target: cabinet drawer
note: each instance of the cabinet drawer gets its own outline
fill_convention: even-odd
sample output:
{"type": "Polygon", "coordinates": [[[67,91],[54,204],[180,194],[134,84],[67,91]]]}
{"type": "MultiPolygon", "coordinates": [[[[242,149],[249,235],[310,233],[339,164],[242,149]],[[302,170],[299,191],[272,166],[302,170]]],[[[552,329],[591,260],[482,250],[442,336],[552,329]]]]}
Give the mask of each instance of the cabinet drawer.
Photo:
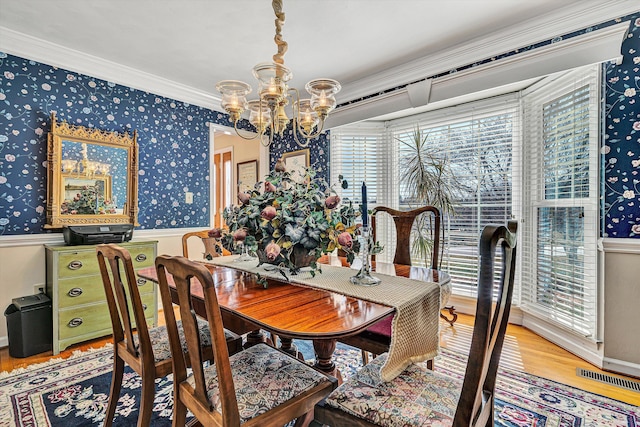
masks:
{"type": "Polygon", "coordinates": [[[111,325],[107,303],[101,303],[99,304],[93,304],[82,307],[58,311],[58,339],[62,340],[68,338],[89,334],[99,330],[103,330],[111,325]]]}
{"type": "MultiPolygon", "coordinates": [[[[107,303],[94,304],[58,311],[58,339],[63,340],[68,338],[90,334],[94,332],[104,330],[106,326],[111,330],[111,322],[107,303]]],[[[155,294],[154,293],[141,295],[142,302],[145,307],[145,317],[148,319],[147,324],[153,323],[155,311],[156,311],[155,294]]]]}
{"type": "MultiPolygon", "coordinates": [[[[90,249],[74,251],[60,251],[57,263],[58,273],[58,279],[76,277],[96,274],[100,274],[95,247],[90,249]]],[[[154,265],[155,251],[155,245],[151,244],[147,245],[132,244],[130,245],[125,243],[120,245],[129,250],[133,263],[134,269],[137,269],[154,265]]]]}
{"type": "Polygon", "coordinates": [[[104,301],[105,301],[105,292],[101,276],[85,276],[74,278],[61,279],[58,283],[58,308],[63,309],[69,307],[104,301]]]}
{"type": "MultiPolygon", "coordinates": [[[[58,281],[58,308],[63,309],[69,307],[104,301],[105,297],[104,287],[101,276],[82,276],[82,277],[62,279],[58,281]]],[[[152,293],[155,285],[153,282],[140,278],[136,278],[139,292],[144,299],[143,294],[152,293]]]]}
{"type": "Polygon", "coordinates": [[[123,245],[130,253],[133,263],[134,269],[138,270],[137,269],[154,265],[155,259],[155,245],[132,245],[131,247],[123,245]]]}
{"type": "Polygon", "coordinates": [[[74,251],[66,252],[61,252],[59,255],[57,264],[58,274],[58,278],[71,278],[90,275],[99,275],[100,273],[95,249],[91,250],[74,251]]]}

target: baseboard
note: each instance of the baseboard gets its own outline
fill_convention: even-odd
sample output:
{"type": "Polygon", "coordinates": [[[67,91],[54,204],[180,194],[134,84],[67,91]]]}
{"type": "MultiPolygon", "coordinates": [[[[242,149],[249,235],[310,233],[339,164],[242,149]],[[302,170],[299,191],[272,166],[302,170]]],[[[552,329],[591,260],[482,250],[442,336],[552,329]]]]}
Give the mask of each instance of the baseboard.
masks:
{"type": "Polygon", "coordinates": [[[527,312],[523,320],[523,326],[542,337],[564,349],[597,367],[603,370],[603,352],[601,343],[585,337],[578,336],[569,332],[569,331],[527,312]]]}
{"type": "Polygon", "coordinates": [[[1,337],[0,338],[0,348],[3,348],[8,347],[8,338],[7,336],[3,336],[1,337]]]}
{"type": "Polygon", "coordinates": [[[625,361],[606,357],[604,357],[603,362],[603,370],[640,378],[640,364],[625,361]]]}

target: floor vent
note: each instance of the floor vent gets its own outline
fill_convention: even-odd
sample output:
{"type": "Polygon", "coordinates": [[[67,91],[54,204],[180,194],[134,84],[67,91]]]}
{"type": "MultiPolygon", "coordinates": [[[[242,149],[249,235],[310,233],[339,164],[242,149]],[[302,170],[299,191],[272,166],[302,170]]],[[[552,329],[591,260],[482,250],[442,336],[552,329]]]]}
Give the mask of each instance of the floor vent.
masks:
{"type": "Polygon", "coordinates": [[[640,381],[636,381],[617,377],[612,375],[604,374],[588,370],[581,368],[576,369],[577,376],[587,378],[604,383],[637,392],[640,392],[640,381]]]}

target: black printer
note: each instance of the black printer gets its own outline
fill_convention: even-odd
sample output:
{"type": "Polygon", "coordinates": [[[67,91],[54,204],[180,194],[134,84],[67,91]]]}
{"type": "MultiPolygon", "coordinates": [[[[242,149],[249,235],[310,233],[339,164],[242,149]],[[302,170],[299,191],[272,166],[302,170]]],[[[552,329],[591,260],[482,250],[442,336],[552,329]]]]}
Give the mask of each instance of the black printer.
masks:
{"type": "Polygon", "coordinates": [[[85,245],[109,243],[121,243],[131,240],[133,232],[133,224],[100,224],[96,225],[67,226],[63,228],[63,232],[64,240],[67,245],[85,245]]]}

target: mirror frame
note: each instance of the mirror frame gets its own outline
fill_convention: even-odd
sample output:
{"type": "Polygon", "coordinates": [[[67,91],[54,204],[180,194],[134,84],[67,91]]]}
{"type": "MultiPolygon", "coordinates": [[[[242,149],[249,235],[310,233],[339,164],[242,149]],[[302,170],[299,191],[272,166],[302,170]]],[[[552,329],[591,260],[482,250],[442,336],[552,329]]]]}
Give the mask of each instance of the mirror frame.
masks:
{"type": "Polygon", "coordinates": [[[51,112],[51,129],[48,135],[47,168],[47,197],[46,220],[44,228],[48,229],[74,225],[115,224],[130,223],[138,227],[137,217],[138,211],[138,157],[137,130],[132,134],[106,131],[77,125],[72,125],[64,121],[57,121],[55,112],[51,112]],[[61,209],[64,191],[63,187],[62,156],[62,149],[63,141],[67,141],[112,147],[125,149],[127,154],[127,177],[126,200],[122,214],[62,214],[61,209]]]}

